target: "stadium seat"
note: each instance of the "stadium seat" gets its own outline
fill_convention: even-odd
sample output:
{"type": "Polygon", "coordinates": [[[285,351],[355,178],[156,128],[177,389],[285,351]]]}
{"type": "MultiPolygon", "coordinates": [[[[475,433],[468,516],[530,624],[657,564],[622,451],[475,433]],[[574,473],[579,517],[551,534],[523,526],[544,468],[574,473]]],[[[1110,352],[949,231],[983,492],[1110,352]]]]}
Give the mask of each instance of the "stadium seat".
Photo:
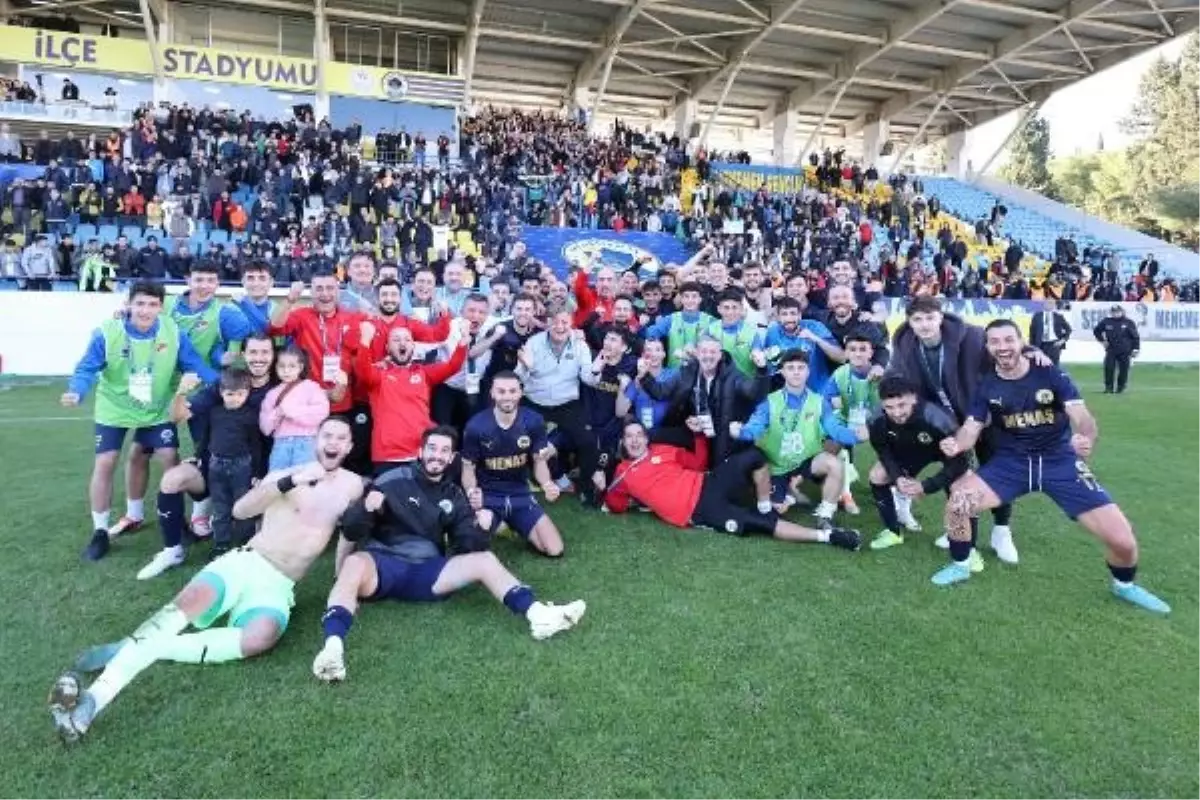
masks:
{"type": "Polygon", "coordinates": [[[96,238],[98,234],[96,225],[91,223],[81,223],[75,227],[75,234],[76,240],[85,242],[89,239],[96,238]]]}
{"type": "Polygon", "coordinates": [[[210,232],[208,236],[208,241],[215,244],[228,244],[230,240],[229,232],[221,229],[215,229],[210,232]]]}
{"type": "Polygon", "coordinates": [[[115,242],[119,235],[119,228],[115,225],[101,225],[98,229],[98,238],[103,242],[115,242]]]}
{"type": "Polygon", "coordinates": [[[160,242],[167,238],[168,238],[166,233],[163,229],[157,228],[146,228],[143,235],[146,238],[153,236],[159,240],[160,242]]]}
{"type": "Polygon", "coordinates": [[[142,236],[142,227],[139,225],[125,225],[120,230],[120,234],[132,240],[133,239],[142,236]]]}

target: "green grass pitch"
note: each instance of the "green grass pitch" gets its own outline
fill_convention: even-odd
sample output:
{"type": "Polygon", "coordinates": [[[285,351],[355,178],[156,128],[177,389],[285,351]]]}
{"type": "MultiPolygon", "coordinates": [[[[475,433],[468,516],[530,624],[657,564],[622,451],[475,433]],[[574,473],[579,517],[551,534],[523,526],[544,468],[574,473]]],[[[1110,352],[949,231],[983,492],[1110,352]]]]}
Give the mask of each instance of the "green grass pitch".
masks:
{"type": "MultiPolygon", "coordinates": [[[[5,796],[377,797],[382,796],[1198,796],[1197,370],[1136,366],[1127,396],[1100,396],[1097,369],[1074,370],[1101,425],[1095,471],[1131,517],[1142,541],[1141,580],[1175,608],[1169,619],[1157,619],[1111,598],[1100,548],[1042,497],[1021,500],[1013,518],[1021,565],[1010,569],[989,557],[986,571],[963,587],[936,591],[928,579],[945,558],[932,545],[942,505],[939,497],[917,504],[927,531],[892,551],[860,553],[669,529],[645,515],[601,516],[564,497],[551,511],[567,542],[568,556],[560,562],[539,559],[506,540],[496,545],[500,556],[546,600],[587,599],[588,615],[577,629],[546,643],[533,642],[524,625],[477,588],[438,606],[388,604],[366,608],[348,639],[348,683],[321,685],[309,673],[333,563],[326,555],[299,589],[289,632],[275,651],[250,663],[205,667],[162,664],[150,668],[103,715],[81,747],[64,751],[51,730],[44,702],[51,682],[83,646],[122,637],[186,582],[202,558],[151,582],[133,576],[160,546],[155,528],[120,541],[97,566],[78,559],[89,533],[85,497],[91,436],[85,411],[58,408],[59,384],[0,389],[2,533],[0,656],[0,768],[5,796]]],[[[860,527],[868,538],[880,527],[862,486],[860,527]]]]}

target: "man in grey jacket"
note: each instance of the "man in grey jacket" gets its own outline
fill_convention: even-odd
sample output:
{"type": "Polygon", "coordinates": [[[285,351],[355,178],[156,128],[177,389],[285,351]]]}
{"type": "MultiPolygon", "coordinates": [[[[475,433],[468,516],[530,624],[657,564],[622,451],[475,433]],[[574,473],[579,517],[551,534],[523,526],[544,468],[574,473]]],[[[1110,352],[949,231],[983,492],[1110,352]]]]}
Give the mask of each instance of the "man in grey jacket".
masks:
{"type": "Polygon", "coordinates": [[[57,255],[45,235],[39,235],[35,239],[33,244],[26,248],[22,255],[20,267],[20,278],[24,280],[23,289],[29,291],[52,291],[51,279],[57,272],[57,255]]]}

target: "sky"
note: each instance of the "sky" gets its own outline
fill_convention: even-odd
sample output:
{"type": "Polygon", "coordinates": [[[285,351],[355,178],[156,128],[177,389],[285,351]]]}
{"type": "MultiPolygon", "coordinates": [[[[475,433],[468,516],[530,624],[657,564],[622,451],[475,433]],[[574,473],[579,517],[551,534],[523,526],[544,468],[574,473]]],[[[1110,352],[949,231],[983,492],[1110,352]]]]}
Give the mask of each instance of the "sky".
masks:
{"type": "MultiPolygon", "coordinates": [[[[1041,113],[1050,123],[1052,156],[1067,156],[1093,151],[1097,148],[1098,136],[1103,135],[1105,149],[1119,149],[1129,144],[1129,137],[1120,131],[1119,122],[1129,111],[1135,101],[1141,75],[1161,56],[1170,59],[1178,58],[1185,45],[1185,37],[1181,36],[1102,72],[1094,74],[1055,93],[1042,108],[1041,113]]],[[[977,128],[968,135],[964,156],[978,168],[982,166],[1017,123],[1018,112],[1014,111],[977,128]]],[[[993,163],[988,172],[993,172],[1005,162],[1003,153],[993,163]]]]}

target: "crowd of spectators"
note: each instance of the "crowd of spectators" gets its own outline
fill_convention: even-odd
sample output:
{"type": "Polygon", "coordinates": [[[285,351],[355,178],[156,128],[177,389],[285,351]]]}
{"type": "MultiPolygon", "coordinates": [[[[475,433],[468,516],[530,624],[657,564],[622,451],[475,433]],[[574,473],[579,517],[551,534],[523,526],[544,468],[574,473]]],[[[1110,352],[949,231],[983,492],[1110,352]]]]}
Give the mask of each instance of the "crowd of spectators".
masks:
{"type": "Polygon", "coordinates": [[[780,284],[787,273],[802,271],[818,292],[830,265],[841,260],[857,265],[861,285],[890,298],[927,294],[949,297],[1021,299],[1189,299],[1197,289],[1160,275],[1151,256],[1135,276],[1121,276],[1116,257],[1061,241],[1053,260],[1035,270],[1019,244],[1003,241],[1005,207],[997,205],[988,218],[964,222],[949,215],[918,179],[894,174],[883,184],[875,167],[852,162],[841,149],[811,156],[805,186],[787,191],[733,186],[714,175],[713,164],[749,162],[747,153],[715,153],[663,134],[638,131],[620,122],[600,137],[578,118],[486,108],[463,120],[457,135],[398,129],[366,137],[357,123],[338,130],[300,106],[292,120],[276,121],[185,104],[140,107],[128,129],[51,138],[44,130],[36,140],[22,142],[0,122],[0,160],[30,162],[46,169],[39,178],[11,182],[0,201],[3,242],[0,275],[39,289],[51,278],[79,279],[81,288],[98,290],[128,278],[183,279],[197,257],[216,262],[224,280],[236,280],[246,262],[264,260],[280,283],[338,270],[352,253],[365,249],[409,275],[417,266],[447,260],[452,250],[494,266],[509,261],[526,225],[672,233],[695,248],[711,245],[725,264],[762,263],[780,284]],[[684,174],[691,167],[695,178],[685,187],[684,174]]]}

